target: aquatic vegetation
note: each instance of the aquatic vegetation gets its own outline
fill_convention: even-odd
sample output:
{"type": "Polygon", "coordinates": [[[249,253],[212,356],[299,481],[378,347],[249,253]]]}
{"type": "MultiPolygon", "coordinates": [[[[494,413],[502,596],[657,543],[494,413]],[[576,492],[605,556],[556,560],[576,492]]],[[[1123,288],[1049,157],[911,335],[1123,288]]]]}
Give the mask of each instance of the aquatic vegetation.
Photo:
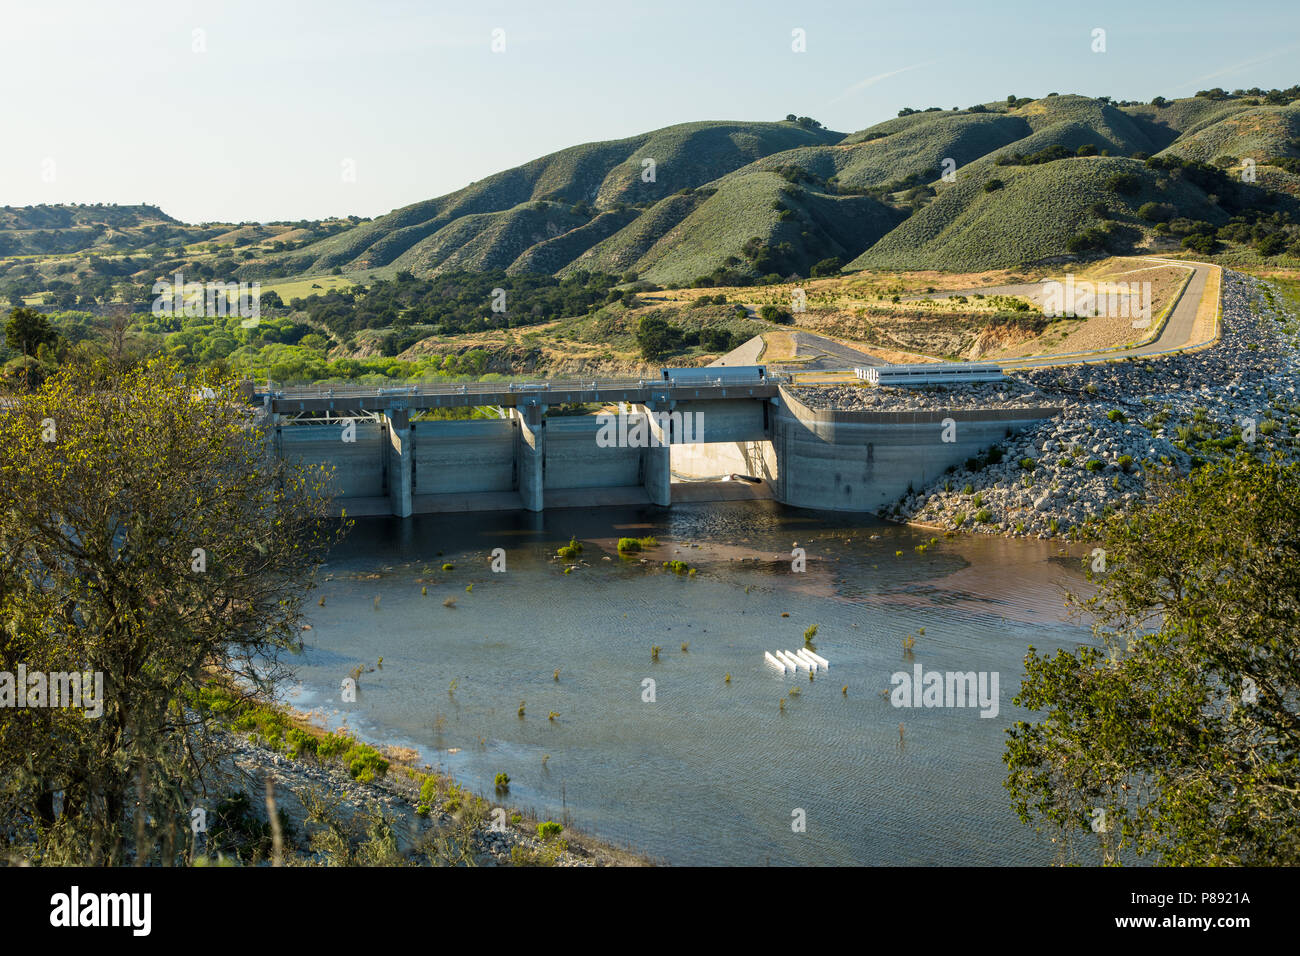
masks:
{"type": "Polygon", "coordinates": [[[566,559],[575,559],[583,552],[583,545],[574,538],[572,536],[569,544],[561,547],[557,551],[557,555],[566,559]]]}
{"type": "Polygon", "coordinates": [[[441,566],[441,570],[445,572],[449,572],[454,570],[454,565],[450,563],[445,563],[441,566]]]}
{"type": "Polygon", "coordinates": [[[525,700],[520,700],[518,708],[517,713],[520,718],[523,718],[525,715],[525,700]]]}
{"type": "Polygon", "coordinates": [[[693,573],[694,569],[687,563],[679,560],[663,561],[663,567],[670,570],[679,575],[689,573],[693,573]]]}
{"type": "Polygon", "coordinates": [[[803,636],[805,648],[813,648],[812,642],[818,631],[818,625],[814,624],[805,630],[803,636]]]}
{"type": "Polygon", "coordinates": [[[443,602],[443,606],[449,608],[454,608],[456,605],[456,597],[450,597],[445,598],[443,602]]]}
{"type": "Polygon", "coordinates": [[[495,775],[494,782],[495,788],[498,793],[504,793],[509,791],[510,778],[507,773],[501,772],[495,775]]]}
{"type": "Polygon", "coordinates": [[[651,658],[653,662],[658,662],[659,658],[659,654],[661,650],[661,647],[657,645],[652,645],[651,652],[651,658]]]}
{"type": "Polygon", "coordinates": [[[645,537],[639,538],[623,537],[618,540],[617,549],[619,553],[636,553],[650,548],[657,547],[659,543],[654,537],[645,537]]]}
{"type": "Polygon", "coordinates": [[[561,715],[557,712],[551,710],[548,714],[548,720],[553,722],[561,715]]]}
{"type": "Polygon", "coordinates": [[[688,642],[682,642],[681,647],[681,651],[684,653],[688,652],[688,648],[689,646],[688,642]]]}

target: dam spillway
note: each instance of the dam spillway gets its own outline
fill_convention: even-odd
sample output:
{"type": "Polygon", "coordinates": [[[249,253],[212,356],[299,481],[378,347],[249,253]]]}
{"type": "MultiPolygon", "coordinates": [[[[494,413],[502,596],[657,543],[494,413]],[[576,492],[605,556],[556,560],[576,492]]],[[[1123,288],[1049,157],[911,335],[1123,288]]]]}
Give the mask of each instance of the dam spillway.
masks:
{"type": "Polygon", "coordinates": [[[1011,434],[1062,411],[1052,406],[872,411],[810,408],[790,385],[759,375],[750,381],[673,383],[669,381],[561,382],[508,386],[495,383],[389,389],[315,387],[266,391],[256,397],[268,414],[275,453],[286,459],[330,467],[336,509],[354,515],[408,515],[447,512],[650,504],[669,506],[676,500],[707,500],[712,487],[719,498],[764,496],[797,508],[874,513],[1011,434]],[[462,420],[430,419],[440,408],[495,408],[499,417],[462,420]],[[716,484],[702,490],[690,480],[732,473],[761,478],[760,486],[734,481],[725,492],[716,484]],[[574,404],[600,404],[610,411],[600,415],[547,414],[574,404]]]}

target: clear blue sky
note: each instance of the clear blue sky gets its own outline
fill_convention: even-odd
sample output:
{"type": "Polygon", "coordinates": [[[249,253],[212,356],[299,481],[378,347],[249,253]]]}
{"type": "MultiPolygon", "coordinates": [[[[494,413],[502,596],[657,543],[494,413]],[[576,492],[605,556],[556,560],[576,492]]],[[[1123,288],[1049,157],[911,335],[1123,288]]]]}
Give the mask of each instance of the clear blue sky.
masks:
{"type": "Polygon", "coordinates": [[[566,146],[702,119],[767,120],[795,112],[848,132],[894,116],[902,106],[947,108],[1004,98],[1072,92],[1138,100],[1185,96],[1205,87],[1288,87],[1300,81],[1300,4],[1292,0],[1055,3],[1050,0],[981,3],[724,0],[593,0],[442,3],[407,0],[226,0],[217,3],[176,0],[5,0],[0,10],[0,206],[53,202],[152,202],[183,221],[280,220],[352,214],[372,216],[456,189],[485,176],[566,146]],[[1093,54],[1091,32],[1106,29],[1107,52],[1093,54]],[[806,30],[806,53],[791,51],[793,29],[806,30]],[[505,51],[492,52],[492,30],[505,30],[505,51]],[[344,182],[343,161],[353,161],[356,181],[344,182]]]}

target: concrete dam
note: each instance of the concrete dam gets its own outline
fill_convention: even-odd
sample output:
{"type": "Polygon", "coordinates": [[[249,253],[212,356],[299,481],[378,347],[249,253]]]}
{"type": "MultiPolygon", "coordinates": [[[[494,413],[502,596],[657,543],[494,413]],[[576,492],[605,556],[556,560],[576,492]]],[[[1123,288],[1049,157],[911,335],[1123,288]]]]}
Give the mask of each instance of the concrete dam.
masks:
{"type": "Polygon", "coordinates": [[[267,390],[255,396],[268,412],[275,452],[286,459],[331,467],[335,507],[352,515],[408,515],[439,512],[580,507],[762,497],[803,508],[873,513],[1018,430],[1059,413],[1060,408],[941,409],[891,412],[812,409],[799,400],[797,388],[763,375],[761,368],[743,380],[729,369],[726,378],[679,381],[550,382],[524,385],[488,383],[383,389],[313,387],[267,390]],[[489,408],[498,417],[452,420],[433,418],[440,409],[489,408]],[[567,405],[602,405],[605,414],[564,414],[567,405]],[[758,482],[720,480],[733,474],[753,477],[758,482]]]}

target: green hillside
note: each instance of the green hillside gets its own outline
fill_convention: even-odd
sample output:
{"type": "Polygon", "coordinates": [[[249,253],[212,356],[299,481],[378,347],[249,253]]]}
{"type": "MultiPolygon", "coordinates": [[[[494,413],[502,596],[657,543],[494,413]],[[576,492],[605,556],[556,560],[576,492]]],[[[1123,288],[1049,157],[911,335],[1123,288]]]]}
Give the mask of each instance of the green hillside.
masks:
{"type": "MultiPolygon", "coordinates": [[[[843,134],[805,128],[794,122],[763,123],[699,122],[670,127],[625,139],[571,147],[486,178],[445,197],[417,203],[269,263],[250,264],[241,270],[246,276],[322,271],[334,268],[373,268],[391,265],[432,269],[451,256],[446,246],[451,235],[469,236],[463,228],[444,235],[445,228],[465,217],[508,212],[529,203],[593,204],[599,209],[618,204],[652,204],[679,190],[697,187],[772,152],[837,142],[843,134]]],[[[521,233],[493,218],[474,221],[477,227],[501,229],[516,236],[521,233]]],[[[455,261],[468,262],[483,258],[482,252],[470,251],[455,261]]],[[[535,242],[556,237],[543,233],[535,242]]]]}
{"type": "Polygon", "coordinates": [[[780,275],[807,274],[810,265],[833,256],[845,261],[886,233],[897,222],[897,216],[880,202],[867,196],[833,196],[796,186],[773,172],[754,172],[747,175],[719,180],[717,191],[645,252],[631,268],[647,281],[661,284],[686,283],[722,268],[780,275]]]}
{"type": "Polygon", "coordinates": [[[864,268],[974,270],[1082,255],[1190,248],[1204,255],[1229,250],[1265,260],[1300,248],[1300,90],[1202,91],[1192,98],[1137,103],[1067,94],[1009,98],[958,109],[902,109],[899,116],[846,135],[794,114],[775,122],[695,122],[561,150],[372,220],[185,225],[152,206],[40,206],[0,211],[0,291],[13,301],[96,302],[127,281],[134,287],[118,299],[143,299],[154,278],[168,270],[272,283],[291,290],[320,289],[406,272],[423,279],[450,273],[569,276],[583,272],[660,285],[745,285],[864,268]]]}
{"type": "Polygon", "coordinates": [[[923,173],[927,179],[936,178],[944,159],[951,158],[959,167],[1002,147],[1013,144],[1032,134],[1032,129],[1022,117],[1008,115],[939,113],[903,118],[918,120],[885,137],[826,147],[801,148],[768,156],[730,175],[742,176],[758,170],[769,170],[793,164],[826,181],[835,176],[841,187],[870,189],[923,173]]]}
{"type": "Polygon", "coordinates": [[[953,110],[915,110],[847,135],[828,131],[806,118],[773,123],[691,122],[619,140],[572,147],[494,175],[446,196],[418,203],[320,241],[241,266],[248,277],[403,269],[425,276],[453,270],[505,269],[511,273],[595,271],[671,285],[763,281],[807,274],[836,260],[859,267],[986,268],[1067,255],[1071,240],[1082,232],[1110,229],[1104,247],[1140,248],[1149,242],[1211,232],[1230,218],[1290,210],[1286,203],[1263,209],[1267,189],[1284,198],[1300,195],[1300,173],[1286,160],[1260,172],[1259,203],[1214,206],[1207,191],[1183,182],[1184,170],[1143,167],[1149,155],[1226,166],[1225,156],[1291,157],[1299,130],[1290,90],[1239,96],[1215,90],[1188,99],[1137,104],[1068,94],[1015,98],[953,110]],[[1104,185],[1127,156],[1142,184],[1134,195],[1117,196],[1104,185]],[[1157,220],[1142,218],[1138,212],[1146,202],[1158,204],[1157,220]],[[1104,217],[1088,211],[1101,202],[1116,207],[1104,217]],[[1005,182],[1005,189],[983,190],[990,178],[1005,182]],[[956,186],[941,175],[956,168],[956,186]],[[1158,219],[1171,224],[1157,236],[1158,219]]]}
{"type": "Polygon", "coordinates": [[[1290,142],[1300,137],[1300,103],[1285,107],[1257,107],[1236,111],[1207,124],[1199,124],[1195,130],[1182,135],[1166,149],[1167,153],[1203,162],[1213,162],[1226,155],[1236,161],[1243,157],[1252,157],[1260,164],[1265,158],[1286,154],[1290,142]]]}
{"type": "Polygon", "coordinates": [[[581,269],[617,274],[622,274],[632,269],[651,248],[708,198],[709,192],[693,190],[667,197],[641,213],[629,224],[610,237],[598,243],[578,256],[559,272],[564,274],[581,269]]]}
{"type": "Polygon", "coordinates": [[[1154,224],[1139,219],[1138,210],[1148,202],[1170,203],[1184,216],[1221,225],[1229,218],[1223,210],[1209,203],[1204,193],[1189,183],[1168,181],[1136,159],[1087,157],[1029,166],[990,167],[996,172],[959,174],[957,183],[941,191],[935,201],[912,216],[847,266],[850,271],[860,268],[974,270],[1013,267],[1066,255],[1070,240],[1090,228],[1103,228],[1106,222],[1118,224],[1113,230],[1121,241],[1127,234],[1129,246],[1142,238],[1154,224]],[[1117,192],[1107,185],[1118,173],[1136,176],[1141,183],[1129,194],[1117,192]],[[1006,184],[1001,188],[986,192],[986,184],[995,177],[1006,184]],[[1103,216],[1092,210],[1099,204],[1106,208],[1103,216]]]}

